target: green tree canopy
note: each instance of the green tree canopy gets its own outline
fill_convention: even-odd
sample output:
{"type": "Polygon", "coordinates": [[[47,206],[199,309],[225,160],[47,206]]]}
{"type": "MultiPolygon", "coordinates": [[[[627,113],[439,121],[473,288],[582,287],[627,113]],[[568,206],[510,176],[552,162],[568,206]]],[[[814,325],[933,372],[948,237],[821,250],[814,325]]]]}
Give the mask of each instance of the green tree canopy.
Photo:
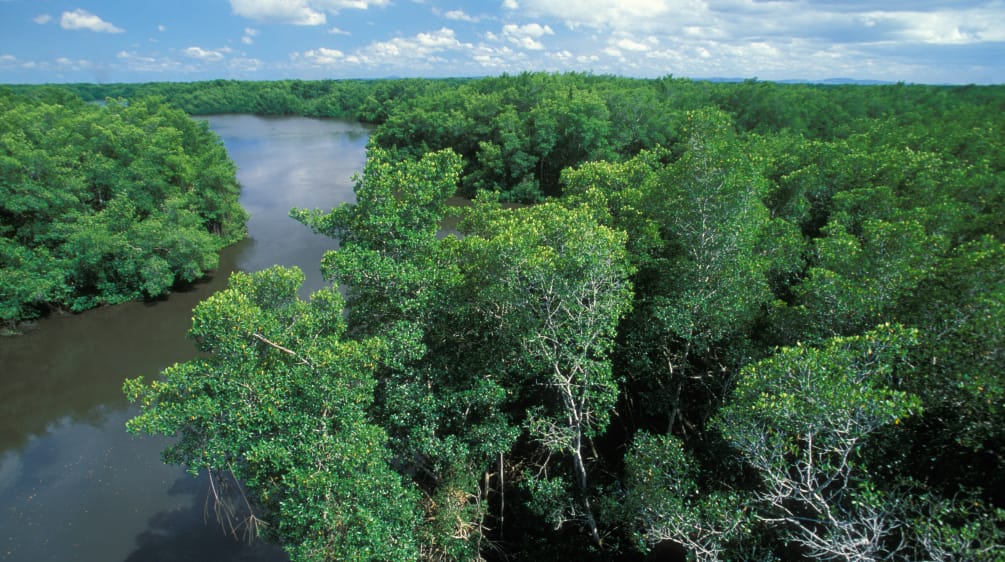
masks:
{"type": "Polygon", "coordinates": [[[237,203],[238,190],[234,167],[218,138],[206,128],[158,99],[124,101],[111,99],[104,107],[67,98],[58,103],[12,96],[0,98],[0,232],[3,242],[4,279],[0,280],[0,321],[11,323],[37,315],[48,306],[62,306],[77,312],[98,305],[163,295],[177,284],[194,282],[217,265],[217,251],[243,237],[246,214],[237,203]]]}

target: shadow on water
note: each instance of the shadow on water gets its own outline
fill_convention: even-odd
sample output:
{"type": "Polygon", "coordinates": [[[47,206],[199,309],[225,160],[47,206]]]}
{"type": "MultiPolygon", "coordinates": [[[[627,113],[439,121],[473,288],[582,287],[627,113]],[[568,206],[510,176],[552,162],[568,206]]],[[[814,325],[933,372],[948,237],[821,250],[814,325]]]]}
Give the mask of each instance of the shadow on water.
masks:
{"type": "Polygon", "coordinates": [[[240,243],[221,252],[220,266],[214,274],[163,299],[104,307],[77,314],[54,314],[38,321],[34,327],[19,336],[0,338],[0,362],[3,372],[0,382],[0,452],[21,447],[31,438],[49,433],[55,425],[70,422],[99,426],[104,424],[106,411],[128,407],[122,389],[123,378],[141,376],[152,377],[171,364],[195,357],[196,348],[186,335],[191,325],[191,313],[196,304],[224,287],[244,244],[240,243]]]}
{"type": "Polygon", "coordinates": [[[285,562],[289,560],[288,555],[279,547],[258,541],[249,544],[224,533],[212,518],[212,513],[207,514],[205,501],[208,483],[205,475],[197,478],[185,475],[175,482],[168,493],[174,495],[191,495],[195,498],[190,506],[160,512],[150,518],[148,528],[137,536],[137,548],[126,558],[124,562],[182,562],[210,560],[216,562],[285,562]]]}

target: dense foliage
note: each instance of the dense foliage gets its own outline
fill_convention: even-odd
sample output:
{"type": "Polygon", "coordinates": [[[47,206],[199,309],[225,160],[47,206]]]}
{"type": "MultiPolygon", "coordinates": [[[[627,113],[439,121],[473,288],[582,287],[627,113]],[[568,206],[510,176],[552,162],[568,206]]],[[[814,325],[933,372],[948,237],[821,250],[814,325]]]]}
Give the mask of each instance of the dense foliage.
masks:
{"type": "Polygon", "coordinates": [[[587,161],[628,159],[643,149],[678,146],[686,140],[684,112],[713,107],[729,114],[738,131],[772,135],[779,133],[828,142],[882,128],[889,134],[902,135],[898,142],[917,149],[965,151],[969,160],[995,139],[1005,103],[998,88],[895,85],[867,87],[853,86],[784,85],[763,82],[713,83],[667,77],[653,81],[581,74],[554,75],[527,73],[464,82],[452,88],[431,88],[429,92],[396,100],[374,135],[374,142],[385,148],[398,148],[403,156],[416,157],[428,151],[451,148],[465,159],[461,191],[471,197],[479,190],[499,191],[507,200],[532,202],[561,193],[560,171],[587,161]]]}
{"type": "MultiPolygon", "coordinates": [[[[63,86],[87,101],[101,101],[107,98],[125,98],[162,97],[172,105],[194,115],[204,115],[222,113],[252,113],[262,115],[301,115],[305,116],[354,119],[369,123],[383,122],[392,109],[405,101],[427,93],[450,88],[465,81],[462,79],[388,79],[384,80],[288,80],[263,82],[259,81],[218,80],[190,83],[167,82],[103,84],[71,84],[63,86]]],[[[15,86],[15,88],[34,89],[30,86],[15,86]]]]}
{"type": "Polygon", "coordinates": [[[160,296],[179,283],[191,283],[216,266],[218,249],[243,237],[245,214],[237,202],[238,189],[234,167],[218,139],[202,124],[157,99],[110,101],[105,105],[88,104],[66,92],[41,89],[26,97],[0,91],[0,323],[9,324],[35,316],[52,305],[78,311],[99,305],[160,296]]]}
{"type": "Polygon", "coordinates": [[[240,484],[215,498],[228,519],[284,544],[295,560],[617,559],[677,548],[700,560],[1003,560],[1005,533],[1005,118],[1003,88],[785,86],[526,74],[435,87],[389,108],[356,187],[357,201],[329,211],[294,210],[294,217],[341,242],[322,262],[323,272],[344,290],[324,289],[305,302],[296,299],[299,273],[278,268],[232,278],[231,288],[199,305],[192,332],[208,356],[170,369],[157,382],[128,381],[125,390],[142,408],[131,429],[182,436],[165,458],[240,484]],[[452,210],[445,203],[457,190],[480,193],[471,206],[452,210]],[[460,214],[456,235],[439,232],[445,218],[460,214]],[[532,207],[503,206],[504,200],[538,200],[532,207]]]}

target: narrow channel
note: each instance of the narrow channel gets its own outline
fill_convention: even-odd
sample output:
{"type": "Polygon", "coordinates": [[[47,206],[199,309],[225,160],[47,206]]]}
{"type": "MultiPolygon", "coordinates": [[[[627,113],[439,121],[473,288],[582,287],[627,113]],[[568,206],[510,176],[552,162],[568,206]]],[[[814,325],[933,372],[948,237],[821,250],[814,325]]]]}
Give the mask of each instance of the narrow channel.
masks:
{"type": "Polygon", "coordinates": [[[363,168],[369,128],[354,122],[300,118],[269,118],[246,115],[202,116],[222,139],[239,172],[242,205],[250,212],[249,238],[221,252],[220,267],[208,280],[160,301],[107,307],[80,314],[45,318],[22,336],[0,339],[0,560],[31,561],[280,561],[289,559],[280,549],[263,544],[244,545],[225,535],[204,515],[206,480],[188,475],[179,467],[161,464],[159,454],[167,440],[127,435],[123,424],[136,412],[121,395],[122,380],[136,376],[155,377],[165,366],[194,357],[195,349],[186,336],[194,306],[224,285],[233,270],[254,271],[276,264],[301,267],[307,276],[303,297],[325,285],[318,268],[323,253],[335,244],[287,217],[290,207],[328,208],[353,198],[352,175],[363,168]]]}

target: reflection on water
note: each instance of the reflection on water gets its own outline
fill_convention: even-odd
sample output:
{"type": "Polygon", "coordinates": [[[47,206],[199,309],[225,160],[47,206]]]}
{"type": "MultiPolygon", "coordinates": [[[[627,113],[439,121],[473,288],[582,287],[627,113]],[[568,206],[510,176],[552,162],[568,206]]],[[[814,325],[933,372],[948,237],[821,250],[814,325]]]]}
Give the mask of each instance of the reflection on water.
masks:
{"type": "Polygon", "coordinates": [[[323,286],[319,265],[324,252],[335,247],[333,240],[314,236],[301,224],[289,218],[289,210],[294,207],[327,209],[339,202],[353,200],[351,176],[363,167],[368,131],[359,124],[336,121],[262,117],[240,115],[211,117],[211,127],[223,138],[229,152],[239,167],[238,178],[245,187],[256,186],[242,193],[241,203],[251,216],[248,223],[250,239],[240,246],[237,258],[240,269],[259,270],[275,264],[300,266],[306,274],[303,297],[323,286]]]}
{"type": "Polygon", "coordinates": [[[171,364],[191,358],[196,350],[185,337],[193,306],[225,285],[230,271],[257,270],[276,263],[300,266],[308,276],[303,296],[323,286],[318,265],[323,252],[334,247],[334,241],[317,236],[288,217],[290,207],[327,208],[352,198],[352,174],[363,167],[368,130],[354,123],[296,118],[264,118],[240,115],[209,117],[210,126],[223,138],[244,187],[240,201],[251,214],[248,239],[222,252],[220,268],[210,279],[160,301],[107,307],[78,315],[49,317],[20,337],[0,339],[0,560],[187,561],[286,560],[284,552],[264,544],[245,545],[224,536],[214,523],[204,524],[205,481],[188,476],[178,467],[162,465],[158,456],[167,439],[129,436],[124,430],[124,422],[135,413],[120,392],[124,377],[152,376],[171,364]]]}

